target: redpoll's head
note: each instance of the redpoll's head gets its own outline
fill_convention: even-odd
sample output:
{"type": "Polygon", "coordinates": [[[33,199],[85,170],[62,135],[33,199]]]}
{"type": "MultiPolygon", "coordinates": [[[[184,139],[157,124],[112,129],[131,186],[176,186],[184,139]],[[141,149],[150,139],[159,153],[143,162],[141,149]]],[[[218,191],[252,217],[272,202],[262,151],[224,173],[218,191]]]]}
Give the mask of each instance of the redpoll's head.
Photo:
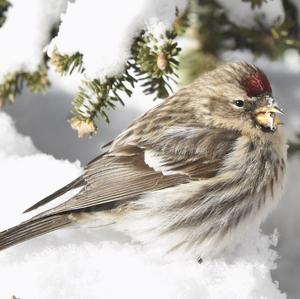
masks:
{"type": "Polygon", "coordinates": [[[230,127],[234,129],[257,130],[268,133],[275,132],[280,121],[277,114],[282,112],[274,100],[272,94],[272,89],[269,80],[263,72],[255,66],[245,63],[230,63],[221,66],[214,70],[205,74],[194,83],[195,97],[205,99],[203,102],[203,107],[206,111],[206,118],[212,125],[217,126],[230,127]]]}

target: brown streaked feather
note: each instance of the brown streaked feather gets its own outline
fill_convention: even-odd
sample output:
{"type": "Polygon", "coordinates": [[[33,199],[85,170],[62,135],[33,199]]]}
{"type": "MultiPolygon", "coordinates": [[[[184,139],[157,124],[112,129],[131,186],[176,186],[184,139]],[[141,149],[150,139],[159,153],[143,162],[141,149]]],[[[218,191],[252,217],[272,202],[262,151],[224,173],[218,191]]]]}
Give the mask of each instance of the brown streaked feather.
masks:
{"type": "Polygon", "coordinates": [[[53,193],[39,201],[35,204],[29,208],[24,211],[23,213],[26,213],[36,209],[48,203],[54,199],[64,194],[73,189],[75,189],[83,186],[85,183],[82,177],[79,177],[77,178],[71,182],[53,193]]]}
{"type": "Polygon", "coordinates": [[[39,218],[40,219],[32,219],[24,222],[14,227],[0,233],[0,250],[7,248],[16,244],[21,243],[25,241],[44,234],[58,229],[63,227],[71,223],[71,221],[67,215],[51,215],[51,216],[39,218]]]}
{"type": "MultiPolygon", "coordinates": [[[[95,208],[108,203],[132,200],[143,194],[152,191],[164,189],[189,182],[193,180],[210,178],[216,175],[222,166],[223,161],[234,145],[239,135],[237,132],[221,129],[207,129],[195,128],[196,132],[191,138],[197,147],[191,147],[188,136],[181,135],[170,137],[164,142],[161,140],[155,140],[166,145],[161,148],[157,148],[155,144],[140,140],[140,144],[134,145],[125,145],[115,146],[114,150],[101,155],[99,157],[88,164],[83,175],[79,180],[84,186],[80,192],[72,198],[64,203],[37,216],[38,217],[59,213],[72,212],[87,209],[95,208]],[[147,149],[154,149],[157,159],[161,161],[162,171],[157,171],[145,163],[145,158],[144,154],[147,149]],[[164,174],[164,169],[170,170],[170,174],[164,174]]],[[[36,206],[41,206],[45,200],[35,205],[36,206]]],[[[114,205],[109,205],[106,207],[114,207],[114,205]]],[[[69,188],[60,190],[70,190],[69,188]]],[[[56,194],[61,194],[58,190],[56,194]]],[[[51,195],[51,200],[55,197],[51,195]]]]}
{"type": "Polygon", "coordinates": [[[143,151],[139,148],[135,148],[136,153],[135,155],[131,152],[129,156],[117,156],[108,155],[102,158],[86,170],[83,176],[86,183],[85,187],[75,196],[68,201],[46,213],[58,213],[77,210],[99,206],[110,202],[123,201],[133,199],[144,193],[169,187],[188,182],[189,178],[185,175],[180,174],[176,175],[164,176],[161,172],[157,172],[145,164],[143,151]]]}
{"type": "Polygon", "coordinates": [[[111,145],[114,141],[115,140],[111,140],[100,147],[103,149],[106,148],[110,146],[111,146],[111,145]]]}
{"type": "MultiPolygon", "coordinates": [[[[187,148],[183,140],[176,140],[177,143],[166,148],[168,160],[164,161],[166,152],[162,151],[156,152],[157,158],[161,160],[162,169],[167,168],[170,173],[166,175],[163,171],[158,171],[146,164],[144,155],[146,149],[135,145],[121,146],[89,164],[83,175],[85,186],[78,194],[66,202],[53,209],[49,210],[45,215],[56,213],[89,209],[93,207],[97,208],[101,205],[113,202],[132,200],[148,192],[159,190],[190,182],[191,180],[206,179],[215,176],[222,166],[223,161],[228,153],[234,145],[238,135],[228,131],[220,130],[218,138],[217,129],[213,138],[202,135],[204,141],[202,150],[195,154],[195,149],[187,148]],[[181,146],[181,155],[175,155],[173,151],[178,150],[178,146],[181,146]],[[227,143],[221,143],[226,137],[226,132],[228,136],[227,143]],[[181,157],[178,161],[178,156],[181,157]]],[[[210,130],[205,130],[206,134],[211,134],[210,130]]],[[[144,146],[142,147],[149,147],[149,145],[144,146]]]]}
{"type": "MultiPolygon", "coordinates": [[[[120,184],[119,180],[126,181],[126,177],[130,178],[128,188],[136,188],[135,180],[140,179],[140,189],[134,195],[141,194],[143,189],[149,191],[154,184],[158,188],[166,188],[171,185],[165,183],[172,181],[172,186],[177,184],[174,176],[162,180],[154,170],[145,165],[144,160],[144,155],[141,151],[149,150],[153,151],[166,167],[181,175],[186,175],[187,179],[206,178],[214,176],[220,168],[225,155],[229,152],[238,136],[237,132],[229,130],[205,127],[199,122],[195,123],[194,117],[186,120],[186,113],[193,115],[193,109],[187,105],[189,96],[187,89],[183,89],[175,95],[156,107],[150,110],[138,119],[126,130],[113,141],[109,151],[98,156],[87,164],[84,175],[78,179],[80,186],[85,186],[84,190],[75,197],[77,203],[84,200],[83,196],[98,198],[99,203],[120,199],[121,194],[116,195],[113,189],[120,184]],[[190,131],[186,134],[169,134],[168,129],[173,128],[185,130],[187,125],[190,131]],[[173,106],[180,103],[185,109],[175,110],[173,106]],[[145,166],[143,168],[130,165],[134,163],[145,166]],[[146,132],[151,132],[151,138],[146,134],[146,132]],[[116,176],[115,182],[111,176],[116,176]],[[106,180],[111,185],[107,187],[106,180]],[[102,190],[92,190],[97,187],[102,190]],[[109,192],[113,195],[109,199],[109,192]],[[137,157],[137,148],[140,152],[137,157]],[[150,176],[148,172],[153,172],[150,176]],[[101,177],[98,176],[101,171],[101,177]]],[[[31,211],[47,203],[66,192],[78,186],[71,183],[26,210],[31,211]]],[[[124,192],[124,199],[132,195],[124,192]]],[[[182,182],[182,178],[179,179],[178,184],[182,182]]]]}

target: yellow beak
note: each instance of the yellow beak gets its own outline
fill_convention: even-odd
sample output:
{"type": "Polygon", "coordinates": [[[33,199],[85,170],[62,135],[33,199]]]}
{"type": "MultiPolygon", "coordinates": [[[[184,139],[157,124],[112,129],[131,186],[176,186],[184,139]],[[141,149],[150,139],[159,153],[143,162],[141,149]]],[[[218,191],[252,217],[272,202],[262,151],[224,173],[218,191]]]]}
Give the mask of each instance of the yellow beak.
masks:
{"type": "Polygon", "coordinates": [[[257,108],[254,112],[254,116],[256,121],[258,125],[273,132],[276,130],[278,125],[282,124],[279,117],[278,118],[278,114],[283,114],[283,111],[275,104],[266,106],[257,108]]]}

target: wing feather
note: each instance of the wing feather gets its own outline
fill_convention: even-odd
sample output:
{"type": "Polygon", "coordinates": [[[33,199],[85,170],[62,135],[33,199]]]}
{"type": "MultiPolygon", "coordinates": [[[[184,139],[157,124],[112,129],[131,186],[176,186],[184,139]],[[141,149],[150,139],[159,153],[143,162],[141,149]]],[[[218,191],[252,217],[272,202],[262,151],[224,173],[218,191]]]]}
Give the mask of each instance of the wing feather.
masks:
{"type": "Polygon", "coordinates": [[[144,162],[144,156],[142,151],[137,148],[140,153],[133,157],[131,156],[124,159],[126,157],[112,156],[107,156],[97,163],[98,165],[92,169],[88,169],[84,175],[86,186],[75,196],[68,201],[48,212],[52,213],[59,213],[72,210],[81,210],[86,208],[97,207],[106,203],[127,200],[131,200],[142,194],[147,192],[166,188],[189,182],[191,180],[188,176],[180,174],[169,175],[165,176],[162,172],[155,171],[144,162]]]}
{"type": "MultiPolygon", "coordinates": [[[[148,140],[141,139],[135,142],[129,142],[125,144],[124,140],[118,140],[119,144],[113,144],[113,149],[95,159],[88,164],[80,180],[84,182],[84,186],[79,193],[64,203],[37,216],[38,217],[60,213],[71,212],[76,212],[93,209],[111,208],[116,205],[106,205],[110,203],[119,203],[130,200],[134,200],[145,193],[187,183],[193,180],[206,179],[216,176],[221,168],[226,155],[232,150],[239,135],[235,132],[223,130],[200,128],[196,128],[194,133],[188,136],[184,134],[178,134],[173,137],[169,136],[167,140],[164,140],[165,136],[161,134],[162,140],[155,139],[151,144],[148,140]],[[158,160],[156,167],[145,161],[145,154],[150,151],[153,157],[158,160]],[[159,147],[159,144],[164,144],[164,146],[159,147]],[[190,138],[194,138],[192,143],[190,138]],[[190,144],[195,144],[194,148],[190,144]]],[[[191,130],[183,130],[190,134],[191,130]]]]}

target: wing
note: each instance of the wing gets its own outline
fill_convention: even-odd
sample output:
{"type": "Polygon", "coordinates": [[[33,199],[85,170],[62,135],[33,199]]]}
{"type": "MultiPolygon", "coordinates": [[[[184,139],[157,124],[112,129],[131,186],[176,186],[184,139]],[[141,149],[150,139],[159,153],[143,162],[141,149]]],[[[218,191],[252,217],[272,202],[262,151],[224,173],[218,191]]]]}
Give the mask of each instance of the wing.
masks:
{"type": "Polygon", "coordinates": [[[182,89],[175,95],[149,111],[135,121],[122,133],[112,143],[109,151],[90,162],[86,167],[81,177],[36,204],[28,210],[41,206],[73,188],[82,187],[79,193],[64,203],[46,212],[46,214],[64,213],[70,211],[79,211],[93,209],[110,209],[127,200],[134,200],[145,193],[170,187],[196,180],[206,179],[216,176],[222,167],[226,155],[232,150],[240,134],[239,132],[230,130],[206,127],[194,114],[194,109],[189,103],[190,96],[188,89],[182,89]],[[187,119],[187,115],[192,116],[187,119]]]}
{"type": "Polygon", "coordinates": [[[231,131],[214,129],[177,127],[160,135],[162,140],[150,143],[147,139],[126,142],[120,139],[113,144],[112,150],[89,163],[86,168],[83,175],[76,184],[84,182],[84,186],[79,193],[69,200],[41,215],[51,215],[59,213],[111,209],[128,200],[134,200],[145,193],[187,183],[194,180],[207,179],[216,176],[223,164],[223,160],[235,144],[238,134],[231,131]]]}
{"type": "Polygon", "coordinates": [[[172,133],[168,130],[158,136],[162,138],[159,143],[157,138],[152,138],[152,142],[141,136],[139,142],[125,142],[121,139],[115,143],[111,151],[99,157],[88,164],[82,176],[35,205],[35,207],[43,205],[73,188],[82,187],[79,193],[64,203],[56,207],[38,215],[23,223],[6,231],[0,233],[0,250],[53,230],[69,225],[73,221],[68,217],[69,213],[105,210],[112,209],[125,202],[135,200],[145,193],[187,183],[195,180],[208,179],[218,175],[224,160],[234,145],[237,136],[232,132],[213,129],[187,128],[172,128],[172,133]],[[158,143],[153,142],[155,139],[158,143]]]}

